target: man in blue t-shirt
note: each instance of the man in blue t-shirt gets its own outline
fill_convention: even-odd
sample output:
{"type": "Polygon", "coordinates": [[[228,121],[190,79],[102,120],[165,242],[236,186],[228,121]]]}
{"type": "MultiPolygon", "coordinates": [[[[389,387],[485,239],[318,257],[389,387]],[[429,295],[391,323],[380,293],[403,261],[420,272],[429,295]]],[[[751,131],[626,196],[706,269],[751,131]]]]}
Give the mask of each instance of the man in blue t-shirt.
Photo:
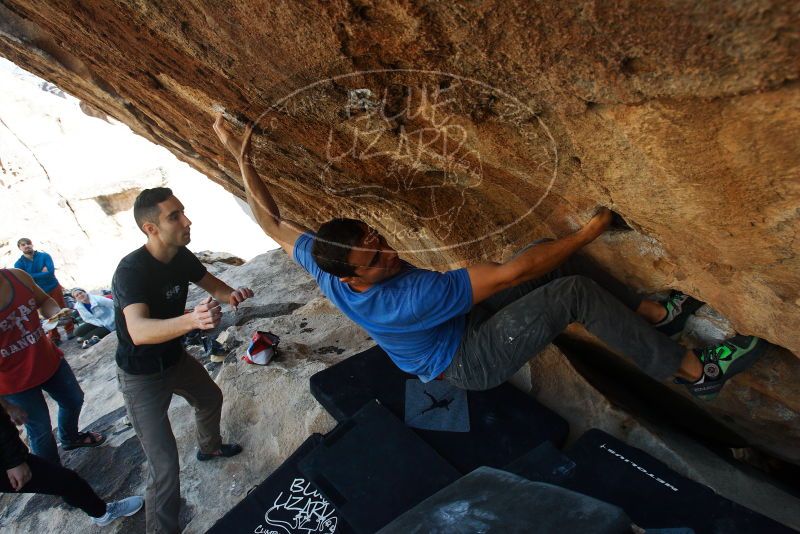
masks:
{"type": "Polygon", "coordinates": [[[612,213],[603,207],[583,228],[565,237],[528,246],[506,263],[483,263],[443,273],[417,268],[401,260],[383,236],[365,223],[351,219],[335,219],[323,224],[316,233],[282,217],[277,205],[249,158],[253,125],[248,126],[242,139],[237,139],[220,115],[213,126],[219,138],[240,164],[248,202],[262,229],[315,278],[321,290],[342,312],[368,332],[401,370],[418,375],[422,382],[440,378],[465,389],[486,389],[504,382],[574,321],[582,324],[612,348],[633,359],[644,372],[662,381],[674,376],[684,381],[694,395],[712,398],[729,378],[748,367],[764,350],[767,344],[755,337],[738,336],[719,345],[696,351],[686,349],[668,336],[679,332],[688,317],[700,303],[676,291],[666,303],[643,299],[620,284],[608,284],[606,290],[588,276],[573,254],[602,234],[611,223],[612,213]]]}
{"type": "MultiPolygon", "coordinates": [[[[35,250],[32,243],[31,239],[24,237],[18,240],[17,245],[23,255],[15,262],[14,267],[28,273],[39,287],[52,298],[62,309],[67,307],[63,294],[63,289],[55,275],[55,268],[52,258],[48,253],[35,250]]],[[[69,340],[73,338],[74,324],[71,318],[66,318],[63,327],[69,340]]],[[[48,337],[58,346],[61,342],[58,326],[47,333],[48,337]]]]}

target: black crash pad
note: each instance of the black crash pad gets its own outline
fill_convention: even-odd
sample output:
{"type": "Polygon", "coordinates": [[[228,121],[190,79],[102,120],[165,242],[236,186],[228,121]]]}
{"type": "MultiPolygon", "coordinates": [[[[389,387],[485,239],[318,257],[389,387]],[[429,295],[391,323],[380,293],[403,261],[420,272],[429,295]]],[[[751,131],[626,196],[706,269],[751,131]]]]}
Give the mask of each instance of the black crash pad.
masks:
{"type": "Polygon", "coordinates": [[[622,509],[579,493],[546,483],[534,482],[508,472],[486,467],[482,467],[463,477],[403,514],[381,530],[378,534],[465,534],[484,533],[488,534],[537,533],[557,533],[630,534],[631,521],[622,509]]]}
{"type": "MultiPolygon", "coordinates": [[[[508,383],[486,391],[470,391],[466,393],[469,417],[469,432],[459,432],[413,429],[418,435],[461,473],[465,474],[480,466],[503,467],[546,440],[550,440],[558,447],[562,446],[568,433],[568,424],[563,418],[508,383]]],[[[376,346],[313,375],[310,380],[310,388],[313,395],[338,422],[344,421],[372,399],[376,399],[401,420],[406,420],[405,403],[407,381],[419,381],[416,377],[399,370],[380,347],[376,346]]]]}
{"type": "Polygon", "coordinates": [[[372,533],[431,495],[459,478],[459,473],[385,408],[373,400],[325,436],[322,442],[299,463],[300,472],[317,487],[353,529],[360,533],[372,533]]]}
{"type": "Polygon", "coordinates": [[[323,441],[321,434],[313,434],[277,469],[238,504],[214,524],[208,533],[215,534],[251,534],[256,531],[265,534],[273,532],[281,534],[348,534],[354,532],[343,520],[335,509],[300,472],[296,464],[323,441]]]}
{"type": "Polygon", "coordinates": [[[546,482],[579,492],[618,506],[626,511],[636,525],[648,529],[689,527],[699,534],[789,533],[794,531],[766,517],[716,494],[712,489],[680,475],[642,450],[630,446],[597,428],[588,431],[563,453],[548,444],[543,444],[507,467],[507,470],[532,480],[546,482]]]}

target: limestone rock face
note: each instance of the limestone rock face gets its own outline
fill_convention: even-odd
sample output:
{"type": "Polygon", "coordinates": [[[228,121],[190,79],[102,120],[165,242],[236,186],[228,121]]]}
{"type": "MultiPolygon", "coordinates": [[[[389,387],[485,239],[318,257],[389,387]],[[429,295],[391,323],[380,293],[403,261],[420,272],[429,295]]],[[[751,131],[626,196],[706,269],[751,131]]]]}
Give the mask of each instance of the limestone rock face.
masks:
{"type": "Polygon", "coordinates": [[[620,276],[644,289],[680,288],[713,305],[743,333],[755,334],[800,353],[800,268],[798,232],[800,185],[800,85],[800,4],[770,0],[731,4],[722,0],[696,4],[661,2],[491,2],[468,6],[457,3],[337,1],[306,4],[248,1],[234,4],[121,2],[81,4],[59,1],[10,0],[0,7],[0,53],[165,147],[241,198],[243,193],[235,162],[220,146],[209,126],[218,110],[238,124],[260,117],[253,158],[264,180],[271,184],[284,214],[311,227],[334,215],[359,216],[383,231],[391,243],[420,264],[442,267],[480,260],[501,260],[535,237],[559,235],[587,220],[594,205],[608,205],[623,215],[635,231],[600,239],[589,251],[620,276]]]}

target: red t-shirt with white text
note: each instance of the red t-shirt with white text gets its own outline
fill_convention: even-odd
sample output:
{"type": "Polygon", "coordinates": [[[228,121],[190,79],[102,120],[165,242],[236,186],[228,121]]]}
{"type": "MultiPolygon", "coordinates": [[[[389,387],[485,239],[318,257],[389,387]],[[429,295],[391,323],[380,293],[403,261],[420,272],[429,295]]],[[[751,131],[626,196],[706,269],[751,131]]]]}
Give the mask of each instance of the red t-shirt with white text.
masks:
{"type": "Polygon", "coordinates": [[[0,269],[1,275],[11,284],[13,295],[11,302],[0,310],[0,395],[6,395],[20,392],[42,384],[54,375],[59,366],[63,354],[46,336],[40,321],[33,292],[11,272],[5,269],[0,269]]]}

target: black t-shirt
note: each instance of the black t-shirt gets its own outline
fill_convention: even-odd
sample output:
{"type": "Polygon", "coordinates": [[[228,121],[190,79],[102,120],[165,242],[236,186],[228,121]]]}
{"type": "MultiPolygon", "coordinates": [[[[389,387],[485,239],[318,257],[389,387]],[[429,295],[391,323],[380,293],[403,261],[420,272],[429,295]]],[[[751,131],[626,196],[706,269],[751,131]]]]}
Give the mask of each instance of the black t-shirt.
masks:
{"type": "Polygon", "coordinates": [[[181,316],[184,312],[188,289],[188,282],[198,282],[207,272],[206,268],[186,247],[181,247],[175,257],[168,263],[162,263],[151,255],[144,246],[122,259],[113,275],[112,288],[115,305],[115,323],[119,342],[116,354],[116,361],[119,367],[131,374],[150,374],[159,372],[177,363],[182,353],[180,338],[157,344],[136,345],[132,342],[122,310],[131,304],[143,303],[148,305],[150,319],[167,319],[181,316]]]}

